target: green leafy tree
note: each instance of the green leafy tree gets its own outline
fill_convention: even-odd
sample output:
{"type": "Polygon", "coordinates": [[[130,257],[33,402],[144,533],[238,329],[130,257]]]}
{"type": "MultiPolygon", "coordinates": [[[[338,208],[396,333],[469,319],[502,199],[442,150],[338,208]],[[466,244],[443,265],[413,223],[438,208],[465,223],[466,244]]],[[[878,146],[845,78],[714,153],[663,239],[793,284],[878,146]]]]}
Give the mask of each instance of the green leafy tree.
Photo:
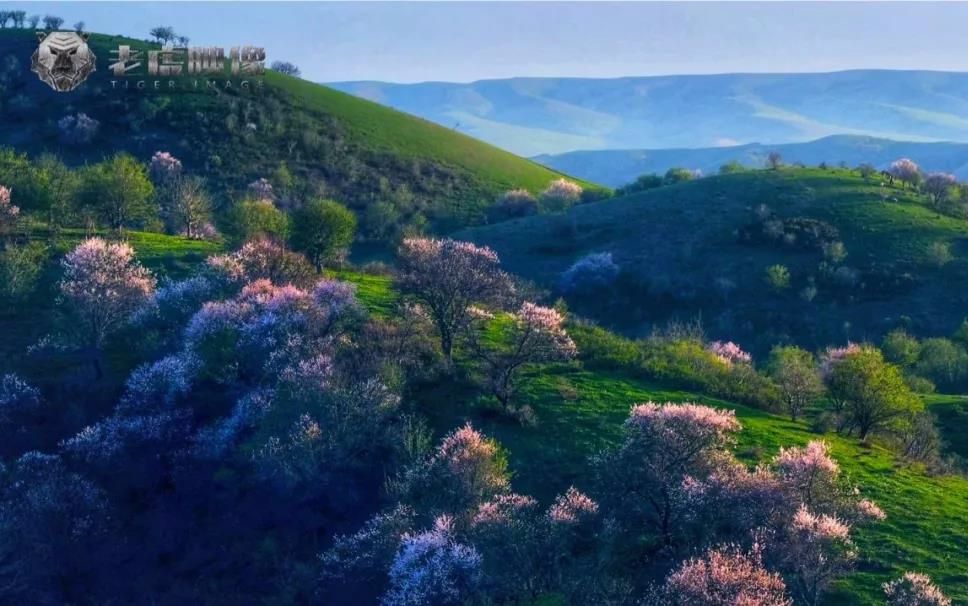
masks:
{"type": "Polygon", "coordinates": [[[968,354],[963,347],[948,339],[942,338],[929,338],[922,342],[918,360],[915,366],[916,372],[920,375],[925,376],[937,383],[951,387],[963,380],[968,369],[968,354]]]}
{"type": "Polygon", "coordinates": [[[85,169],[82,174],[82,198],[84,205],[93,209],[113,228],[121,230],[127,227],[143,225],[157,216],[157,207],[151,203],[154,192],[154,188],[149,177],[147,167],[128,154],[121,152],[100,163],[85,169]]]}
{"type": "Polygon", "coordinates": [[[238,203],[229,211],[224,230],[230,242],[237,245],[257,237],[267,237],[271,239],[285,239],[289,228],[289,220],[286,214],[277,208],[271,201],[249,199],[238,203]]]}
{"type": "Polygon", "coordinates": [[[44,154],[37,159],[33,168],[34,178],[37,194],[38,210],[45,211],[49,228],[53,237],[61,227],[68,223],[74,211],[74,204],[80,185],[78,175],[68,167],[56,156],[52,154],[44,154]]]}
{"type": "Polygon", "coordinates": [[[344,258],[356,232],[357,222],[355,215],[345,207],[331,200],[315,200],[308,203],[293,213],[293,222],[290,242],[294,250],[302,252],[320,271],[326,262],[338,261],[344,258]]]}
{"type": "Polygon", "coordinates": [[[887,363],[879,350],[873,347],[865,346],[847,355],[832,368],[829,387],[832,397],[844,404],[845,425],[852,431],[856,428],[861,439],[865,439],[872,433],[889,428],[923,408],[923,403],[910,389],[897,366],[887,363]]]}
{"type": "Polygon", "coordinates": [[[771,352],[767,368],[769,374],[779,387],[788,411],[794,421],[802,414],[806,407],[823,393],[823,384],[813,356],[807,351],[794,346],[777,346],[771,352]]]}
{"type": "Polygon", "coordinates": [[[902,329],[895,329],[887,334],[882,341],[881,349],[886,359],[890,362],[905,368],[910,368],[918,361],[921,351],[921,345],[916,338],[902,329]]]}

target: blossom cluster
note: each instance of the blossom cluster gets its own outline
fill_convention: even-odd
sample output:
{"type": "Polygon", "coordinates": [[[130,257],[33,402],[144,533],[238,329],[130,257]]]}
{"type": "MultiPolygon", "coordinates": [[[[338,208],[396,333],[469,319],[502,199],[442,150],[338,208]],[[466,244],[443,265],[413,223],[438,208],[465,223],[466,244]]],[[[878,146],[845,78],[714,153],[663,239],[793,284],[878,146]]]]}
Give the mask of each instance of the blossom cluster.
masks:
{"type": "Polygon", "coordinates": [[[723,362],[728,365],[739,364],[749,364],[752,360],[751,355],[743,350],[739,345],[731,341],[721,342],[723,341],[714,341],[707,346],[708,350],[719,358],[723,362]]]}
{"type": "Polygon", "coordinates": [[[162,183],[181,174],[182,168],[182,162],[168,152],[158,151],[152,156],[149,165],[149,172],[152,178],[158,183],[162,183]]]}
{"type": "Polygon", "coordinates": [[[907,572],[900,578],[884,584],[883,588],[887,599],[887,606],[950,606],[952,602],[932,581],[928,575],[912,572],[907,572]]]}
{"type": "Polygon", "coordinates": [[[15,221],[19,215],[20,211],[19,207],[12,204],[11,200],[12,190],[6,186],[0,185],[0,228],[10,225],[15,221]]]}
{"type": "Polygon", "coordinates": [[[671,606],[710,606],[728,604],[748,606],[792,606],[793,602],[786,596],[786,586],[780,575],[769,571],[764,568],[757,554],[746,554],[734,546],[709,550],[702,558],[689,559],[668,576],[663,586],[661,603],[671,606]]]}
{"type": "Polygon", "coordinates": [[[460,543],[454,537],[453,519],[448,516],[439,516],[431,529],[421,533],[404,535],[400,548],[389,570],[390,586],[381,601],[382,606],[421,606],[427,604],[456,605],[464,603],[480,580],[481,556],[473,546],[460,543]]]}

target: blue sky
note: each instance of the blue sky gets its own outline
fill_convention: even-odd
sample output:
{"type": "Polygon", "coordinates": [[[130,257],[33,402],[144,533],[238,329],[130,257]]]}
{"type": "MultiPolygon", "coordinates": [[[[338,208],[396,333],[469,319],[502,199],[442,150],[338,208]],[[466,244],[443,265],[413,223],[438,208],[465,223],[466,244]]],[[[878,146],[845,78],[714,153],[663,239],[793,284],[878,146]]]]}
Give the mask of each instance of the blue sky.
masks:
{"type": "Polygon", "coordinates": [[[784,3],[721,2],[645,3],[513,2],[485,3],[374,2],[352,3],[247,2],[145,3],[119,2],[0,2],[0,7],[61,15],[68,25],[83,19],[90,31],[144,36],[153,25],[171,25],[198,44],[226,46],[249,43],[265,47],[271,60],[288,59],[301,67],[304,77],[315,81],[370,80],[409,82],[432,80],[461,81],[518,76],[561,76],[608,77],[667,74],[830,71],[857,68],[926,69],[965,71],[968,64],[968,3],[784,3]]]}

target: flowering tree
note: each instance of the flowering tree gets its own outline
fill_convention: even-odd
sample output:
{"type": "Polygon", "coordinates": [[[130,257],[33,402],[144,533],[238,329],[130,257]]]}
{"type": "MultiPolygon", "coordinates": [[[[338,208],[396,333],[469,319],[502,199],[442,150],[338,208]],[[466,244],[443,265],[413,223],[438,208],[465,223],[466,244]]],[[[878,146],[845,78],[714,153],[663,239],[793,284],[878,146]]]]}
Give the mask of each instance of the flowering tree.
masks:
{"type": "Polygon", "coordinates": [[[634,526],[644,522],[656,530],[666,544],[672,544],[678,513],[675,497],[687,477],[704,479],[720,465],[722,452],[734,441],[734,434],[741,429],[734,412],[690,403],[678,404],[668,403],[661,405],[650,402],[633,407],[629,418],[625,423],[625,438],[622,445],[598,458],[596,465],[605,500],[622,520],[634,526]]]}
{"type": "Polygon", "coordinates": [[[822,603],[822,597],[831,583],[839,576],[848,571],[858,555],[850,538],[850,526],[835,516],[811,513],[806,506],[801,506],[793,517],[780,549],[783,568],[790,582],[792,592],[801,603],[816,606],[822,603]]]}
{"type": "Polygon", "coordinates": [[[240,286],[245,283],[264,279],[278,285],[293,284],[299,286],[311,285],[314,281],[316,274],[309,262],[302,255],[289,251],[279,244],[264,238],[258,238],[247,242],[235,253],[211,256],[207,259],[206,268],[215,281],[222,284],[240,286]]]}
{"type": "Polygon", "coordinates": [[[390,587],[380,602],[382,606],[423,606],[429,604],[444,606],[458,606],[467,602],[480,580],[481,556],[474,547],[460,543],[455,538],[452,517],[440,516],[435,520],[433,528],[422,533],[404,535],[400,548],[389,571],[390,587]]]}
{"type": "Polygon", "coordinates": [[[265,178],[260,178],[250,183],[247,187],[249,194],[256,200],[262,200],[273,201],[275,197],[272,184],[265,178]]]}
{"type": "Polygon", "coordinates": [[[952,602],[932,581],[928,575],[912,572],[907,572],[900,578],[883,584],[888,606],[950,606],[952,602]]]}
{"type": "Polygon", "coordinates": [[[156,282],[150,272],[139,264],[135,258],[133,249],[127,243],[109,243],[99,238],[92,238],[83,242],[63,259],[64,275],[60,283],[60,290],[64,303],[77,320],[76,326],[82,344],[90,350],[98,379],[102,376],[100,364],[100,352],[107,337],[125,323],[143,305],[148,301],[154,291],[156,282]]]}
{"type": "Polygon", "coordinates": [[[931,197],[933,203],[937,205],[945,201],[949,195],[953,187],[957,184],[957,180],[954,175],[946,173],[935,172],[930,174],[925,178],[924,185],[925,192],[931,197]]]}
{"type": "Polygon", "coordinates": [[[157,151],[152,157],[149,163],[149,172],[152,178],[157,184],[161,184],[169,180],[180,176],[182,171],[182,162],[175,157],[170,152],[157,151]]]}
{"type": "Polygon", "coordinates": [[[914,186],[918,185],[921,180],[921,176],[920,167],[914,162],[907,158],[901,158],[891,163],[888,171],[893,177],[898,179],[904,183],[914,186]]]}
{"type": "Polygon", "coordinates": [[[473,303],[497,303],[512,291],[511,278],[499,268],[499,257],[493,250],[466,242],[444,239],[408,238],[403,241],[398,254],[400,267],[398,277],[401,288],[422,304],[430,315],[437,329],[445,359],[449,365],[453,363],[453,349],[456,338],[470,325],[472,317],[469,309],[473,303]]]}
{"type": "Polygon", "coordinates": [[[823,391],[823,384],[812,354],[794,346],[777,346],[771,352],[767,368],[770,376],[778,385],[792,420],[796,420],[802,413],[823,391]]]}
{"type": "Polygon", "coordinates": [[[562,178],[552,181],[549,185],[541,194],[541,205],[545,210],[554,211],[564,210],[580,201],[584,189],[580,185],[562,178]]]}
{"type": "Polygon", "coordinates": [[[556,310],[525,302],[510,320],[501,318],[485,323],[481,331],[485,333],[483,337],[475,339],[475,352],[487,368],[489,390],[506,410],[510,410],[519,372],[525,364],[564,361],[574,357],[577,353],[577,347],[563,327],[564,317],[556,310]],[[491,324],[496,324],[499,335],[488,334],[491,324]]]}
{"type": "Polygon", "coordinates": [[[785,584],[779,575],[768,571],[763,567],[758,553],[745,554],[735,546],[709,550],[702,558],[691,559],[685,562],[667,577],[654,603],[661,606],[792,606],[793,602],[787,597],[785,584]]]}
{"type": "Polygon", "coordinates": [[[434,513],[471,514],[480,504],[509,491],[509,480],[506,456],[494,440],[486,438],[468,423],[445,437],[431,456],[408,469],[399,481],[397,490],[405,502],[412,503],[420,511],[428,511],[434,513]]]}
{"type": "Polygon", "coordinates": [[[805,447],[781,448],[773,460],[773,468],[795,496],[796,500],[812,508],[831,512],[836,511],[834,500],[839,492],[837,485],[840,472],[839,464],[830,456],[826,441],[810,441],[805,447]]]}
{"type": "Polygon", "coordinates": [[[20,209],[11,203],[11,189],[7,187],[0,185],[0,238],[4,237],[16,223],[20,213],[20,209]]]}

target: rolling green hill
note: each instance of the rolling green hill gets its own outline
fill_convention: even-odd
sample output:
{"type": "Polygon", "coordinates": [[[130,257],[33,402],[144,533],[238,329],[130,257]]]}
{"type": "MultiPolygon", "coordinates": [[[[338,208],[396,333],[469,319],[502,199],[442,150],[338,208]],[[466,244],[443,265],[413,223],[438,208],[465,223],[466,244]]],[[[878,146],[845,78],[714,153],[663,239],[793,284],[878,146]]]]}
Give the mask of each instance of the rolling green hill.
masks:
{"type": "Polygon", "coordinates": [[[304,195],[326,194],[351,206],[362,214],[364,232],[377,230],[365,211],[373,202],[390,203],[381,214],[398,224],[419,223],[426,218],[441,231],[476,222],[498,193],[519,186],[537,192],[561,174],[535,163],[424,120],[315,84],[270,71],[261,90],[240,91],[237,79],[235,89],[225,91],[153,91],[147,75],[121,79],[108,72],[113,50],[123,43],[143,50],[152,47],[147,42],[93,34],[89,42],[97,57],[97,71],[72,93],[55,93],[28,71],[37,40],[30,30],[4,30],[0,32],[0,143],[33,154],[53,150],[71,164],[89,163],[116,151],[127,151],[145,161],[157,150],[169,151],[183,161],[188,172],[203,173],[224,203],[256,178],[267,177],[278,188],[286,188],[287,172],[293,182],[289,187],[304,195]],[[96,136],[88,143],[65,142],[57,127],[58,119],[77,113],[86,114],[101,123],[96,136]],[[112,88],[111,80],[130,85],[129,91],[112,88]],[[137,80],[148,80],[148,90],[134,90],[137,80]]]}
{"type": "Polygon", "coordinates": [[[713,337],[734,339],[759,350],[788,339],[813,348],[850,339],[876,338],[899,324],[923,334],[951,333],[968,313],[968,222],[932,211],[924,197],[899,186],[882,185],[845,170],[785,169],[717,176],[575,208],[563,215],[532,217],[466,231],[459,236],[493,246],[511,270],[554,289],[562,272],[583,255],[609,251],[624,272],[624,291],[597,295],[594,307],[573,300],[579,310],[635,335],[673,317],[685,320],[699,317],[713,337]],[[817,229],[828,230],[846,246],[846,259],[819,267],[825,256],[806,232],[817,229]],[[777,292],[766,284],[766,268],[779,263],[789,268],[790,286],[777,292]],[[779,222],[782,237],[772,240],[763,235],[765,221],[779,222]],[[938,246],[950,253],[950,260],[939,268],[938,246]],[[817,288],[812,299],[804,289],[817,288]]]}
{"type": "Polygon", "coordinates": [[[557,170],[610,186],[618,187],[634,181],[640,175],[652,173],[662,174],[671,168],[680,167],[701,171],[706,175],[716,174],[725,163],[738,162],[750,168],[765,167],[768,155],[772,152],[780,153],[785,162],[816,166],[823,162],[832,166],[870,164],[882,170],[888,168],[891,162],[900,158],[911,158],[926,172],[949,172],[961,179],[968,177],[968,144],[947,142],[908,142],[854,135],[836,135],[804,143],[770,144],[753,143],[737,146],[690,149],[646,149],[577,151],[554,155],[540,155],[533,159],[557,170]]]}

